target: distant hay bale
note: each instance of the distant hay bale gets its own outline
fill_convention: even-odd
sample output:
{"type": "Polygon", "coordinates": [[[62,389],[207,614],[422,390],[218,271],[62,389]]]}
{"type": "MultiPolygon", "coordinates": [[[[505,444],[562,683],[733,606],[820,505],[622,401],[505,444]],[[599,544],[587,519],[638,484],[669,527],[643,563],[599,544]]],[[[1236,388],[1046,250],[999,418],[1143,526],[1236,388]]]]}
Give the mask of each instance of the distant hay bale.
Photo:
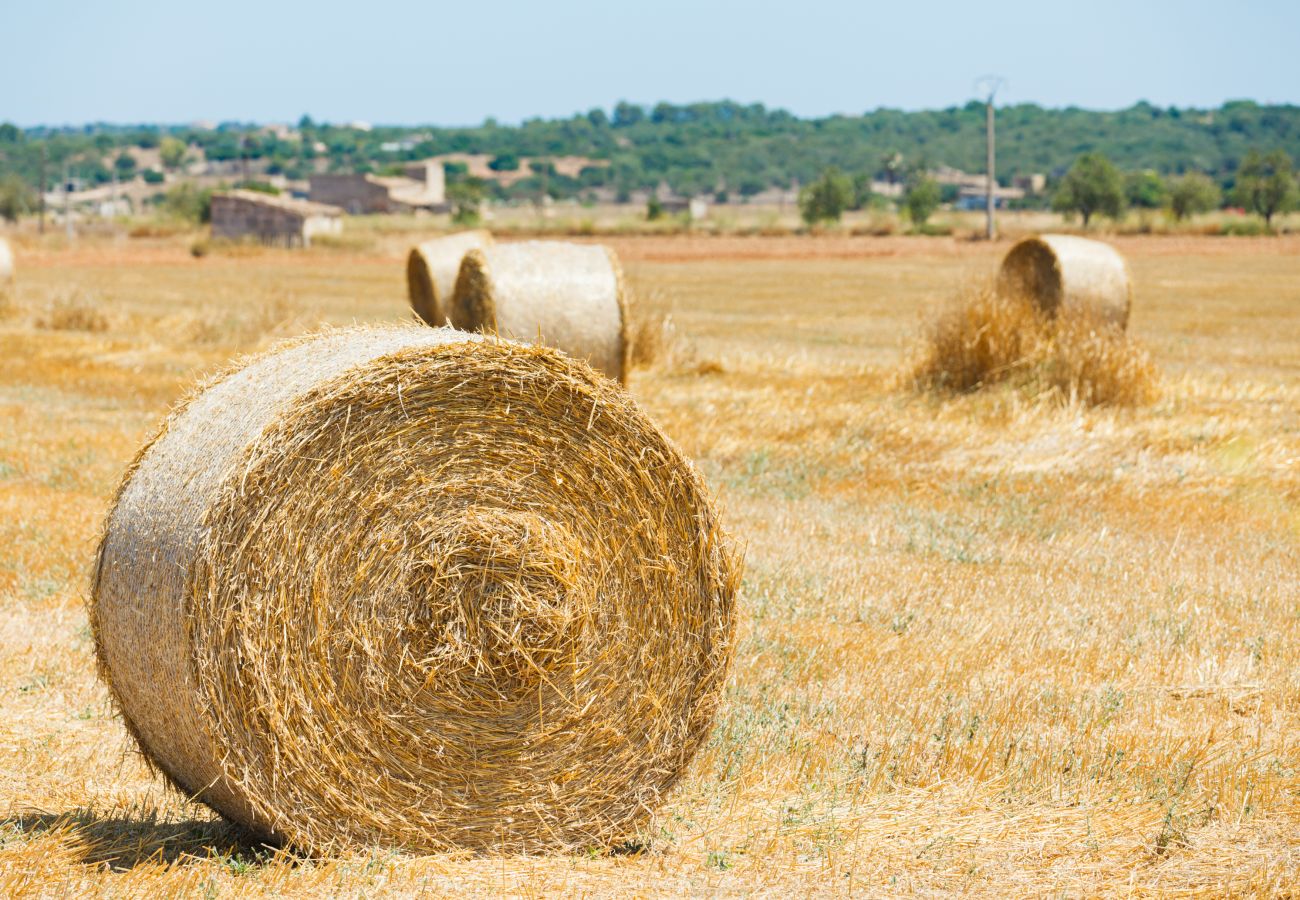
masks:
{"type": "Polygon", "coordinates": [[[620,388],[554,350],[493,341],[447,329],[386,328],[330,332],[280,346],[213,383],[173,414],[131,467],[107,521],[92,586],[91,617],[100,671],[145,757],[178,788],[266,838],[317,850],[377,845],[426,851],[454,848],[522,852],[610,845],[637,833],[710,732],[731,657],[739,563],[694,469],[620,388]]]}
{"type": "Polygon", "coordinates": [[[525,341],[538,341],[585,361],[614,380],[625,381],[629,359],[628,320],[622,270],[614,251],[603,246],[551,241],[529,241],[469,251],[462,263],[450,309],[451,324],[463,330],[490,333],[525,341]]]}
{"type": "Polygon", "coordinates": [[[441,237],[422,243],[410,251],[407,262],[407,280],[410,303],[419,317],[428,324],[437,327],[447,324],[449,304],[463,257],[470,250],[492,246],[493,236],[487,230],[471,230],[441,237]]]}
{"type": "Polygon", "coordinates": [[[0,282],[7,282],[13,279],[14,272],[14,257],[10,246],[5,239],[0,238],[0,282]]]}
{"type": "Polygon", "coordinates": [[[1088,311],[1095,317],[1123,329],[1127,328],[1132,298],[1131,280],[1123,257],[1110,245],[1090,239],[1065,235],[1046,234],[1021,240],[1008,251],[1000,267],[997,284],[999,293],[1009,296],[1020,295],[1031,299],[1050,317],[1066,306],[1088,311]]]}

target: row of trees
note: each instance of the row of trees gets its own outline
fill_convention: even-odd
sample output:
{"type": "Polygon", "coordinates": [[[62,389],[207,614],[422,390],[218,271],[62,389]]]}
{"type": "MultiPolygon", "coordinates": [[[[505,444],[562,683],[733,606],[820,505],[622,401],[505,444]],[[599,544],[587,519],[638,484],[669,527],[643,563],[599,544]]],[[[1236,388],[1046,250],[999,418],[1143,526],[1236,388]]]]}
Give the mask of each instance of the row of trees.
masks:
{"type": "MultiPolygon", "coordinates": [[[[1166,209],[1178,220],[1218,208],[1224,199],[1220,186],[1202,172],[1192,172],[1166,179],[1153,171],[1124,174],[1102,153],[1094,152],[1080,156],[1061,180],[1053,196],[1053,208],[1062,212],[1079,215],[1085,227],[1098,214],[1117,219],[1129,208],[1166,209]]],[[[1251,149],[1238,169],[1229,199],[1243,209],[1261,216],[1269,228],[1275,216],[1293,209],[1300,197],[1292,160],[1281,148],[1266,154],[1251,149]]]]}
{"type": "MultiPolygon", "coordinates": [[[[1059,212],[1079,215],[1085,228],[1097,214],[1118,220],[1129,208],[1166,210],[1178,221],[1219,208],[1225,199],[1220,186],[1206,174],[1193,171],[1166,178],[1152,170],[1124,173],[1102,153],[1094,152],[1080,156],[1055,186],[1051,205],[1059,212]]],[[[1241,207],[1262,217],[1270,229],[1274,216],[1292,210],[1300,201],[1300,191],[1291,157],[1280,148],[1267,154],[1251,149],[1239,167],[1229,199],[1241,207]]],[[[800,194],[800,214],[809,225],[838,221],[845,211],[861,209],[870,202],[870,181],[862,176],[852,178],[831,167],[800,194]]],[[[917,166],[906,175],[901,206],[916,228],[922,228],[944,199],[942,187],[917,166]]]]}
{"type": "MultiPolygon", "coordinates": [[[[560,119],[534,119],[512,127],[490,120],[471,128],[405,127],[365,128],[300,119],[295,133],[274,133],[245,123],[226,123],[213,130],[181,126],[109,126],[22,129],[0,123],[0,173],[13,172],[34,188],[43,162],[51,182],[69,168],[78,178],[106,183],[129,148],[158,149],[164,168],[179,166],[188,148],[201,149],[209,161],[255,161],[256,171],[301,178],[320,165],[335,171],[377,171],[409,161],[452,152],[487,154],[503,171],[525,159],[583,156],[604,162],[572,179],[551,179],[546,189],[564,197],[601,187],[623,194],[667,184],[682,195],[722,191],[742,197],[815,180],[828,166],[888,179],[900,163],[913,164],[923,158],[968,171],[982,170],[984,109],[978,102],[946,109],[909,112],[881,108],[861,115],[802,119],[782,110],[725,102],[643,106],[625,103],[560,119]]],[[[1234,102],[1215,109],[1158,108],[1146,103],[1111,112],[1018,105],[998,109],[999,163],[1005,175],[1062,174],[1081,148],[1100,150],[1126,171],[1149,167],[1163,173],[1206,172],[1228,191],[1250,146],[1279,147],[1300,154],[1300,106],[1234,102]]]]}

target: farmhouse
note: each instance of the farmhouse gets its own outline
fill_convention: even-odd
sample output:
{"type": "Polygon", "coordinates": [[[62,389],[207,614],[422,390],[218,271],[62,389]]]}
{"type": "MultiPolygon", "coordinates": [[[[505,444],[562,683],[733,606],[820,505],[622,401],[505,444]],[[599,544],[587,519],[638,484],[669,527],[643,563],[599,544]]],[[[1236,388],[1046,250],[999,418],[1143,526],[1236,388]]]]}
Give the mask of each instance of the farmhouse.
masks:
{"type": "Polygon", "coordinates": [[[333,205],[353,214],[388,213],[409,212],[420,209],[437,212],[446,211],[445,176],[442,165],[437,163],[421,163],[406,167],[402,176],[379,176],[362,173],[313,175],[310,180],[310,200],[333,205]]]}
{"type": "Polygon", "coordinates": [[[233,190],[213,194],[211,202],[212,236],[237,240],[252,236],[264,243],[288,246],[309,246],[313,236],[321,234],[340,234],[342,225],[341,210],[334,206],[245,190],[233,190]]]}

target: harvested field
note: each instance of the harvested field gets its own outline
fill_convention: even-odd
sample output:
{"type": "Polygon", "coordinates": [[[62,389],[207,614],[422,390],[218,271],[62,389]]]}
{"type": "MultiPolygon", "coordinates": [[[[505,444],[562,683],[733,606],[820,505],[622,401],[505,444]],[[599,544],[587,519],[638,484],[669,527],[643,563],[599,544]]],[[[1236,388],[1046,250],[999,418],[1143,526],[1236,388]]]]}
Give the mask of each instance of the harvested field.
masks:
{"type": "Polygon", "coordinates": [[[0,895],[229,896],[591,894],[607,895],[968,893],[995,896],[1286,892],[1300,882],[1300,347],[1300,239],[1119,238],[1138,297],[1128,331],[1149,350],[1162,380],[1157,400],[1129,410],[1035,401],[1011,387],[951,396],[900,393],[893,378],[921,326],[964,280],[990,276],[1008,245],[905,238],[611,238],[635,295],[673,321],[672,346],[651,369],[632,371],[628,389],[705,476],[746,556],[735,661],[717,724],[679,786],[634,846],[578,855],[409,855],[379,850],[309,858],[245,845],[204,807],[183,802],[146,771],[97,678],[85,607],[98,532],[127,462],[199,374],[320,323],[395,322],[410,316],[401,263],[409,235],[360,252],[264,250],[192,260],[186,239],[15,243],[22,265],[0,324],[0,857],[0,895]],[[104,313],[100,330],[37,328],[50,306],[74,295],[104,313]]]}

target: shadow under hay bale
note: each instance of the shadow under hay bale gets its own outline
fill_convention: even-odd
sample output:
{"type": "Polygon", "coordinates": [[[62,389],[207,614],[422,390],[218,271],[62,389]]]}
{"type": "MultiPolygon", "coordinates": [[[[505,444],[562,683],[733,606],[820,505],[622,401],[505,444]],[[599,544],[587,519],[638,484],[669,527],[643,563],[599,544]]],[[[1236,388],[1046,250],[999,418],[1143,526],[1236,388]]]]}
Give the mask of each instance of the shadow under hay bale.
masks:
{"type": "Polygon", "coordinates": [[[468,251],[493,245],[493,236],[487,230],[471,230],[441,237],[422,243],[410,251],[407,262],[408,295],[412,308],[425,323],[437,327],[448,324],[449,305],[463,257],[468,251]]]}
{"type": "Polygon", "coordinates": [[[910,390],[939,393],[962,393],[1007,383],[1035,396],[1050,394],[1062,402],[1076,402],[1092,406],[1136,406],[1151,402],[1157,394],[1157,374],[1148,352],[1111,321],[1099,317],[1091,308],[1067,305],[1051,317],[1022,294],[1007,295],[987,285],[969,288],[945,308],[927,327],[902,376],[910,390]]]}
{"type": "Polygon", "coordinates": [[[626,290],[621,267],[614,252],[607,247],[554,241],[530,241],[469,251],[461,264],[449,315],[453,326],[467,331],[491,333],[516,340],[536,341],[583,360],[616,381],[626,381],[630,348],[626,290]]]}
{"type": "Polygon", "coordinates": [[[1131,280],[1124,259],[1113,247],[1099,241],[1068,235],[1046,234],[1021,240],[1010,249],[1002,261],[997,280],[998,293],[1010,297],[1021,296],[1031,299],[1047,316],[1056,316],[1061,310],[1074,309],[1122,329],[1128,326],[1132,297],[1131,280]]]}
{"type": "Polygon", "coordinates": [[[447,329],[390,328],[331,332],[280,346],[214,383],[177,410],[135,460],[108,518],[92,586],[91,619],[101,673],[144,755],[180,789],[265,838],[315,850],[376,845],[426,851],[454,848],[519,852],[613,845],[636,834],[708,736],[731,659],[739,564],[697,473],[619,387],[552,349],[509,344],[447,329]]]}

